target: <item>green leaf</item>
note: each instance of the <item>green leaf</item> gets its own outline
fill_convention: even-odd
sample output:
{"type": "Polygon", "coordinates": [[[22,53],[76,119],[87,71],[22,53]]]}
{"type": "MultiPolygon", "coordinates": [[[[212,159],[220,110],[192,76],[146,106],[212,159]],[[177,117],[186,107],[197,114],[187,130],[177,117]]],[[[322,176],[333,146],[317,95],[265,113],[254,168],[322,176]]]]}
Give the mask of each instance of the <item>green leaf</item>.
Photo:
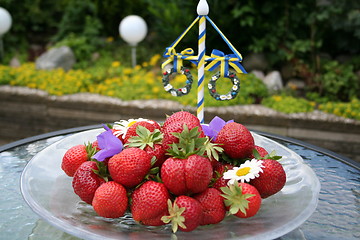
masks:
{"type": "Polygon", "coordinates": [[[261,157],[257,149],[254,148],[253,150],[253,154],[256,160],[257,159],[261,159],[261,157]]]}

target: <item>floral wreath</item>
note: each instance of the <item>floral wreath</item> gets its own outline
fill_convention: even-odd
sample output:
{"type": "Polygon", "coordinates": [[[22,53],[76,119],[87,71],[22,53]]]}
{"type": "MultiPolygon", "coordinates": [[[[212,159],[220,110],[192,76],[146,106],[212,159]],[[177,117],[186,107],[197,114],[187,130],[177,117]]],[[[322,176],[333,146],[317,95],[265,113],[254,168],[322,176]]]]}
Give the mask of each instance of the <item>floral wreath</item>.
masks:
{"type": "Polygon", "coordinates": [[[234,99],[237,95],[240,89],[240,82],[236,75],[236,73],[232,72],[229,71],[227,75],[226,74],[226,78],[229,78],[233,84],[232,88],[231,89],[227,94],[223,95],[218,94],[216,88],[216,82],[220,77],[221,76],[220,72],[219,72],[212,76],[211,80],[209,82],[208,87],[210,95],[215,99],[221,101],[234,99]]]}
{"type": "Polygon", "coordinates": [[[171,68],[164,72],[162,80],[165,91],[169,92],[170,93],[174,96],[182,96],[187,95],[190,91],[192,86],[193,80],[192,75],[189,69],[182,66],[181,65],[181,69],[180,73],[185,75],[187,79],[186,81],[186,85],[184,87],[177,89],[176,89],[169,83],[170,81],[170,76],[174,73],[176,72],[174,68],[171,68]]]}

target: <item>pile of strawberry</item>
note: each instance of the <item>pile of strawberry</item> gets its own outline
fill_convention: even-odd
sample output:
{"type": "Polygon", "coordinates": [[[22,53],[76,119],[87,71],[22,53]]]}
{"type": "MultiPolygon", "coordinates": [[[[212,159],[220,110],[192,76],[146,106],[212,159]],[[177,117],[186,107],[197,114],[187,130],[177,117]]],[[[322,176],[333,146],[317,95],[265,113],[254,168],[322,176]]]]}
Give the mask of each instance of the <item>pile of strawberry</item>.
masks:
{"type": "Polygon", "coordinates": [[[286,175],[282,166],[277,160],[281,158],[268,153],[263,147],[255,146],[253,136],[243,125],[230,121],[225,123],[222,119],[217,119],[218,124],[201,125],[197,117],[187,111],[179,111],[166,118],[162,126],[155,121],[143,119],[126,124],[120,129],[114,126],[101,133],[92,144],[72,146],[63,157],[61,167],[68,176],[73,177],[72,185],[75,193],[85,202],[92,205],[98,215],[107,218],[119,218],[129,211],[136,222],[143,225],[156,226],[172,224],[172,230],[191,231],[201,225],[215,224],[221,222],[228,213],[241,218],[253,217],[260,209],[262,200],[280,191],[286,183],[286,175]]]}

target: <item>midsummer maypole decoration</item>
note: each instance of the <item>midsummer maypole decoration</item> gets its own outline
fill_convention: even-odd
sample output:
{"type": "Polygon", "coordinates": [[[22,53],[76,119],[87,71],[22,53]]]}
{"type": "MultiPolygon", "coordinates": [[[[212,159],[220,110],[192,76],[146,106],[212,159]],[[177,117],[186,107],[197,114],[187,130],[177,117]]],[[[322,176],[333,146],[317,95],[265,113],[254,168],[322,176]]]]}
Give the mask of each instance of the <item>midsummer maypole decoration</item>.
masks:
{"type": "Polygon", "coordinates": [[[206,0],[200,0],[200,1],[197,7],[197,12],[199,16],[200,20],[199,21],[199,26],[198,49],[198,78],[197,101],[197,116],[200,121],[200,123],[204,123],[204,95],[205,61],[205,53],[206,49],[205,45],[206,33],[206,17],[204,16],[207,16],[209,12],[209,7],[206,0]]]}
{"type": "Polygon", "coordinates": [[[200,0],[197,7],[198,16],[184,32],[168,47],[166,49],[163,55],[167,59],[162,65],[163,73],[163,77],[162,81],[164,86],[165,91],[169,92],[174,96],[182,96],[187,94],[190,92],[193,80],[190,70],[183,66],[183,60],[187,60],[197,65],[198,71],[197,107],[197,116],[201,123],[204,123],[204,97],[205,75],[205,71],[213,71],[220,68],[219,72],[213,75],[207,86],[210,94],[214,98],[219,101],[230,100],[236,97],[240,89],[240,82],[235,73],[245,74],[247,73],[240,63],[242,60],[242,56],[229,41],[212,20],[208,17],[209,7],[206,0],[200,0]],[[219,34],[228,46],[232,52],[232,54],[225,55],[223,52],[216,49],[212,50],[211,56],[206,56],[206,24],[207,20],[219,34]],[[194,55],[193,49],[187,48],[179,53],[176,52],[175,48],[178,44],[188,32],[199,20],[198,50],[198,54],[194,55]],[[231,89],[227,94],[222,95],[216,92],[216,82],[221,78],[229,78],[233,85],[231,89]],[[185,75],[187,79],[186,84],[183,88],[175,89],[170,83],[170,76],[174,73],[180,73],[185,75]],[[231,66],[234,71],[229,70],[231,66]]]}

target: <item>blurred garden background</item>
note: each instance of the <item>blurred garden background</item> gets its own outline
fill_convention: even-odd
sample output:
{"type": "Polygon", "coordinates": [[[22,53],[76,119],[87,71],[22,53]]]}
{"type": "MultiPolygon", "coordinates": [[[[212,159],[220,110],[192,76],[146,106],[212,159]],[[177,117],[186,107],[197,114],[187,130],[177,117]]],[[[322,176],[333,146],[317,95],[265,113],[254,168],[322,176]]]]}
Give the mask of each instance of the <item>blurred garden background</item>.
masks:
{"type": "MultiPolygon", "coordinates": [[[[196,90],[181,98],[176,98],[163,90],[161,65],[163,51],[187,28],[197,15],[196,10],[198,0],[187,1],[181,0],[121,0],[117,1],[99,0],[0,0],[0,6],[10,13],[13,21],[11,29],[3,36],[4,54],[0,64],[0,85],[22,86],[44,90],[53,95],[63,95],[81,92],[89,92],[119,98],[123,100],[148,99],[168,99],[192,106],[196,106],[196,90]],[[137,47],[137,67],[131,67],[130,46],[119,37],[119,23],[125,17],[132,14],[139,15],[146,21],[148,28],[147,36],[137,47]],[[67,45],[74,53],[76,62],[70,70],[59,69],[41,70],[36,67],[36,59],[48,50],[67,45]]],[[[276,1],[254,0],[207,0],[210,7],[209,16],[218,26],[244,58],[244,65],[249,74],[239,76],[241,83],[240,93],[236,99],[229,101],[216,101],[206,94],[204,106],[219,106],[245,104],[261,104],[284,113],[307,112],[318,110],[344,117],[360,120],[360,0],[286,0],[276,1]],[[270,90],[261,78],[260,72],[265,75],[273,71],[279,71],[283,87],[270,90]],[[247,58],[261,59],[260,63],[247,63],[247,58]]],[[[206,41],[207,55],[210,55],[212,49],[218,49],[228,54],[230,51],[217,32],[208,24],[206,41]]],[[[178,52],[190,47],[197,51],[198,28],[194,27],[177,47],[178,52]]],[[[231,81],[220,81],[217,87],[220,93],[227,93],[231,85],[231,81]]],[[[171,80],[174,87],[183,87],[185,79],[183,75],[177,75],[171,80]]],[[[207,73],[207,80],[215,73],[207,73]]],[[[194,67],[193,75],[196,80],[196,71],[194,67]]]]}

